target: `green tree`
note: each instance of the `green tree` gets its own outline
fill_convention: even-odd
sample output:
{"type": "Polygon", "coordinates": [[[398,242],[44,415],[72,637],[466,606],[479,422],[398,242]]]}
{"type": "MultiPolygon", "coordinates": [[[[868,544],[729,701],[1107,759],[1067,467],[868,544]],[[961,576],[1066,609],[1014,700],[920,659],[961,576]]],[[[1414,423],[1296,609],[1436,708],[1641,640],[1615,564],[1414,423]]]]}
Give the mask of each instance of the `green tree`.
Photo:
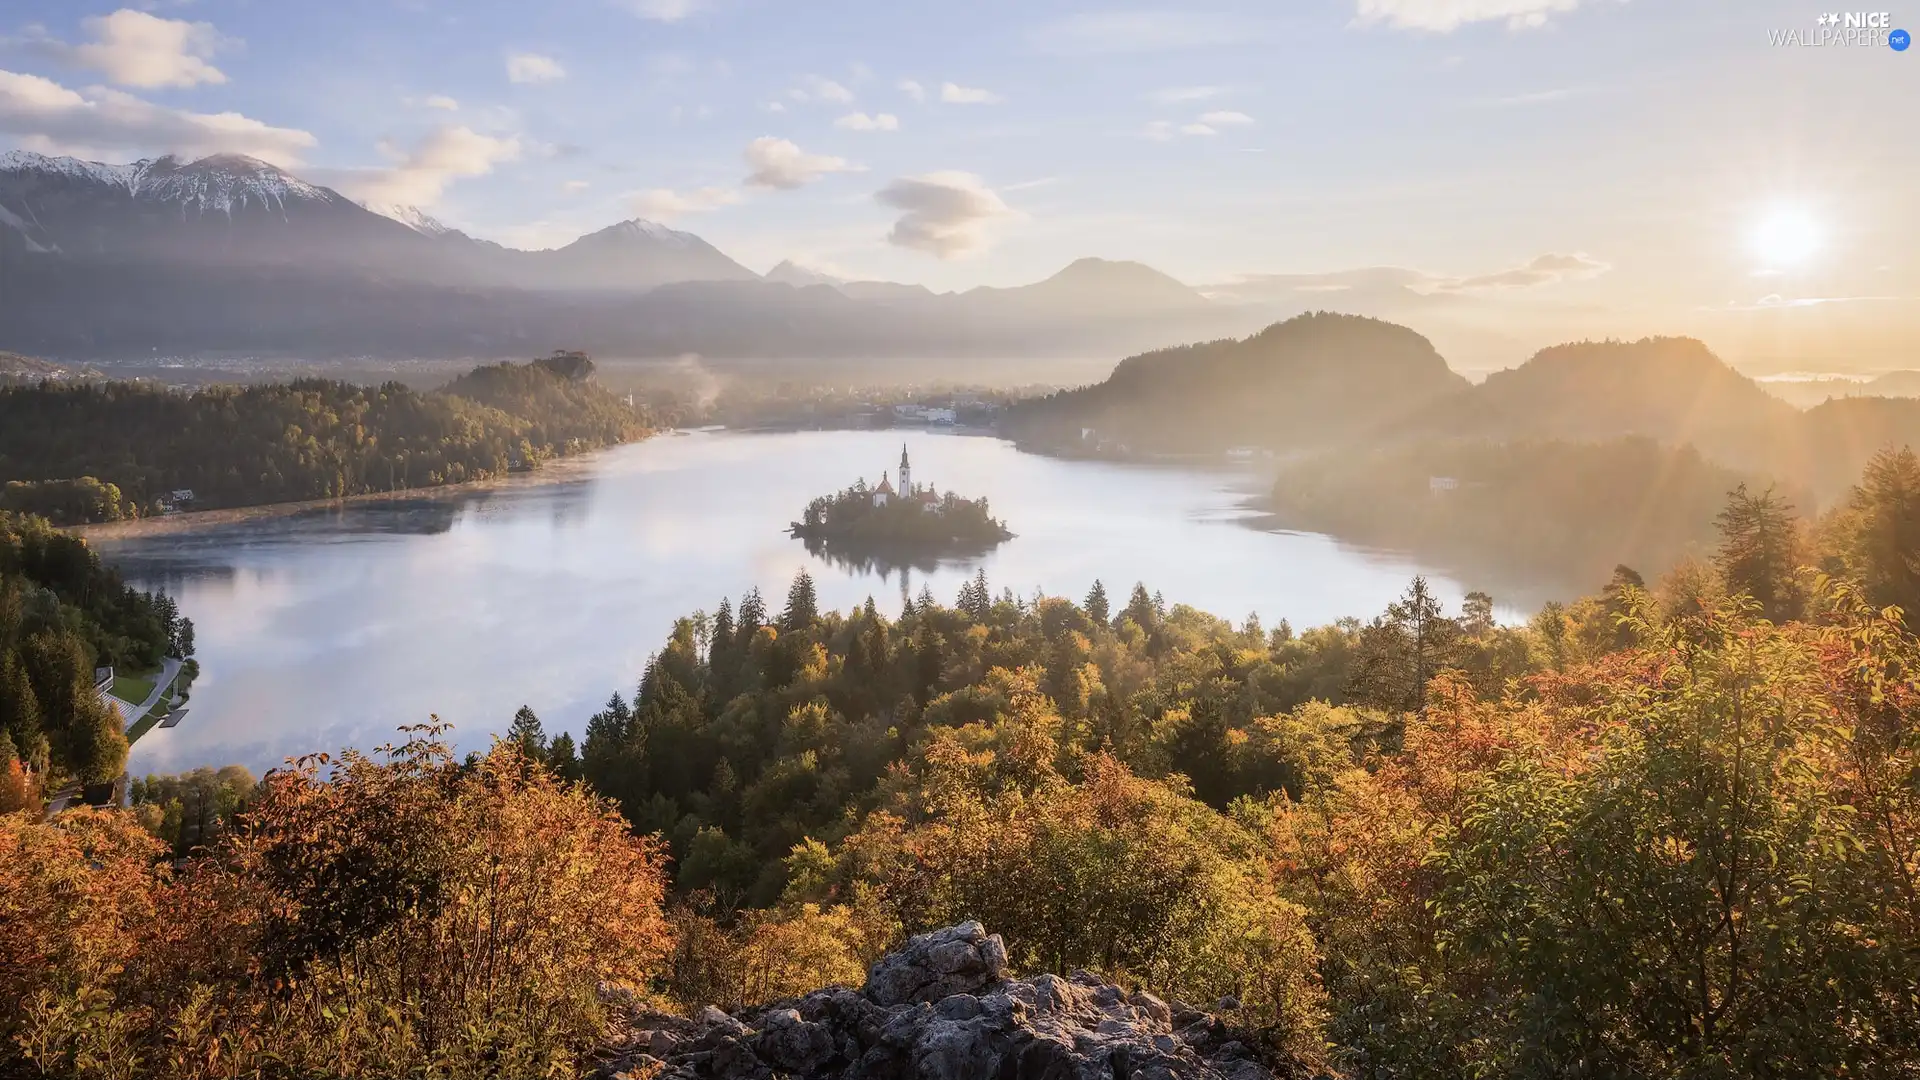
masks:
{"type": "Polygon", "coordinates": [[[1109,601],[1103,583],[1097,578],[1086,597],[1083,607],[1089,617],[1097,623],[1105,624],[1109,618],[1109,601]]]}
{"type": "Polygon", "coordinates": [[[1461,632],[1459,624],[1448,617],[1423,576],[1416,576],[1400,599],[1363,631],[1349,694],[1358,702],[1389,711],[1412,711],[1425,704],[1427,683],[1443,668],[1456,664],[1461,632]]]}
{"type": "Polygon", "coordinates": [[[529,705],[523,705],[517,710],[504,741],[518,746],[523,756],[531,763],[545,763],[547,759],[547,739],[542,729],[541,721],[529,705]]]}
{"type": "Polygon", "coordinates": [[[1805,602],[1794,576],[1801,562],[1801,547],[1797,520],[1790,504],[1770,487],[1755,496],[1742,484],[1729,493],[1726,506],[1715,519],[1722,540],[1714,561],[1732,594],[1745,594],[1757,603],[1764,616],[1775,623],[1798,619],[1805,602]]]}
{"type": "Polygon", "coordinates": [[[787,633],[795,633],[810,628],[819,618],[815,585],[808,571],[803,568],[795,576],[789,590],[786,607],[781,616],[780,629],[787,633]]]}
{"type": "Polygon", "coordinates": [[[1898,606],[1912,619],[1920,619],[1920,563],[1920,460],[1910,447],[1881,449],[1868,463],[1858,484],[1852,489],[1844,511],[1838,515],[1838,536],[1833,539],[1845,568],[1863,584],[1870,600],[1878,606],[1898,606]]]}
{"type": "Polygon", "coordinates": [[[547,760],[550,769],[563,781],[572,782],[582,779],[583,773],[572,736],[563,730],[554,736],[547,752],[547,760]]]}

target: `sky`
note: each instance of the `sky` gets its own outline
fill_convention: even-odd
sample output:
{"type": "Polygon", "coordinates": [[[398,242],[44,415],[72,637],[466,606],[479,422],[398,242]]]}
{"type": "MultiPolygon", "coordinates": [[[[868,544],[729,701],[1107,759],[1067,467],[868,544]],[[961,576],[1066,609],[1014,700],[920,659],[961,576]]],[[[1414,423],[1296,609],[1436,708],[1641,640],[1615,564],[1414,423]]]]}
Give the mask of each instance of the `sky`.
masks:
{"type": "MultiPolygon", "coordinates": [[[[695,232],[759,272],[786,258],[845,277],[920,282],[938,290],[1033,282],[1084,256],[1141,261],[1225,299],[1297,302],[1382,314],[1502,364],[1557,340],[1691,333],[1755,372],[1920,368],[1920,148],[1913,136],[1920,50],[1894,51],[1884,30],[1863,45],[1781,46],[1774,38],[1825,32],[1825,7],[1771,0],[1194,0],[1154,7],[1031,0],[514,0],[166,0],[127,7],[87,0],[10,0],[0,12],[0,145],[118,162],[168,152],[245,151],[372,202],[413,204],[470,233],[519,247],[549,247],[636,215],[695,232]]],[[[1889,12],[1891,26],[1920,26],[1918,10],[1889,12]]]]}

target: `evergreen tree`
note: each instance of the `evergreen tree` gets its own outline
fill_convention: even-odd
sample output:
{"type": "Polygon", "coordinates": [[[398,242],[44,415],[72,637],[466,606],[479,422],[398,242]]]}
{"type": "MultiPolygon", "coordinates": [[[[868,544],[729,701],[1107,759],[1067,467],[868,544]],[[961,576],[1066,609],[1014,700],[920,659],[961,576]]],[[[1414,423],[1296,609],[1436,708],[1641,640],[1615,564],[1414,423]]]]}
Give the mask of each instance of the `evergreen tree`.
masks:
{"type": "Polygon", "coordinates": [[[1131,620],[1144,629],[1150,630],[1157,625],[1158,621],[1155,604],[1143,583],[1136,583],[1132,591],[1128,604],[1122,612],[1122,618],[1131,620]]]}
{"type": "Polygon", "coordinates": [[[1086,597],[1083,607],[1088,616],[1097,623],[1104,624],[1108,622],[1110,614],[1108,597],[1102,581],[1096,579],[1086,597]]]}
{"type": "Polygon", "coordinates": [[[1777,623],[1798,619],[1805,603],[1793,575],[1801,562],[1798,529],[1792,506],[1770,488],[1754,496],[1743,483],[1729,493],[1727,505],[1716,518],[1722,541],[1715,562],[1731,594],[1745,594],[1758,604],[1764,617],[1777,623]]]}
{"type": "Polygon", "coordinates": [[[547,740],[542,729],[541,722],[530,706],[522,705],[517,711],[507,734],[506,741],[517,745],[525,758],[533,763],[545,763],[547,756],[547,740]]]}
{"type": "Polygon", "coordinates": [[[1437,672],[1453,663],[1461,631],[1460,625],[1447,617],[1423,576],[1415,576],[1407,591],[1362,633],[1360,649],[1349,692],[1357,700],[1376,707],[1396,711],[1413,711],[1424,707],[1427,684],[1437,672]]]}
{"type": "Polygon", "coordinates": [[[578,781],[583,775],[581,763],[577,755],[573,738],[569,733],[563,731],[554,736],[547,752],[547,760],[550,770],[561,779],[569,782],[578,781]]]}
{"type": "Polygon", "coordinates": [[[761,626],[766,623],[766,615],[765,606],[759,590],[755,586],[744,596],[737,613],[737,639],[743,643],[751,640],[761,626]]]}
{"type": "Polygon", "coordinates": [[[1613,625],[1609,638],[1614,648],[1625,648],[1634,644],[1634,631],[1624,620],[1630,613],[1632,597],[1646,591],[1645,579],[1631,567],[1621,564],[1616,566],[1608,583],[1602,591],[1601,600],[1613,625]]]}
{"type": "Polygon", "coordinates": [[[708,668],[715,678],[719,679],[725,666],[723,662],[734,644],[736,631],[731,605],[728,599],[724,598],[713,618],[708,649],[708,668]]]}
{"type": "Polygon", "coordinates": [[[1867,596],[1877,607],[1899,606],[1911,625],[1920,624],[1920,460],[1910,447],[1880,450],[1865,468],[1860,483],[1853,488],[1842,521],[1841,560],[1866,590],[1867,596]]]}
{"type": "Polygon", "coordinates": [[[780,629],[786,633],[795,633],[809,628],[818,621],[817,598],[814,582],[807,570],[803,568],[796,574],[790,587],[786,607],[781,616],[780,629]]]}

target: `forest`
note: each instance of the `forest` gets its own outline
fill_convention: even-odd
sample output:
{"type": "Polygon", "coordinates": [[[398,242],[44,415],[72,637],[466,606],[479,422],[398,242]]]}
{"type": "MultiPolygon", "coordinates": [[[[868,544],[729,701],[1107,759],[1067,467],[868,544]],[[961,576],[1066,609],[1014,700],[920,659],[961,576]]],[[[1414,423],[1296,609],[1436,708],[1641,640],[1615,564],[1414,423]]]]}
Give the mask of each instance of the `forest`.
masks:
{"type": "Polygon", "coordinates": [[[488,479],[556,457],[640,438],[651,429],[647,417],[592,381],[593,363],[584,354],[561,352],[529,363],[483,366],[435,391],[422,393],[396,381],[369,388],[319,378],[245,387],[219,386],[183,393],[140,382],[49,382],[0,388],[0,475],[8,479],[0,506],[71,524],[153,514],[174,491],[192,491],[191,509],[207,509],[346,496],[488,479]]]}
{"type": "Polygon", "coordinates": [[[127,743],[119,714],[102,701],[95,689],[95,667],[114,666],[141,669],[156,667],[165,655],[187,658],[193,653],[191,621],[180,617],[170,597],[131,589],[80,540],[54,528],[44,519],[0,511],[0,813],[39,805],[39,797],[69,782],[100,783],[118,778],[126,761],[127,743]]]}
{"type": "Polygon", "coordinates": [[[490,753],[456,761],[437,727],[409,729],[383,754],[306,757],[254,784],[241,772],[145,780],[135,810],[0,817],[0,912],[0,989],[23,1007],[0,1021],[0,1062],[57,1076],[478,1075],[586,1074],[604,1031],[607,983],[666,1008],[736,1007],[860,979],[869,962],[909,933],[976,917],[1002,936],[1015,971],[1087,971],[1179,1001],[1233,1000],[1235,1029],[1279,1075],[1409,1078],[1913,1076],[1920,1048],[1920,646],[1905,613],[1920,606],[1920,458],[1890,449],[1873,458],[1838,513],[1810,522],[1776,493],[1736,487],[1721,504],[1712,549],[1653,580],[1621,565],[1593,596],[1504,625],[1483,593],[1449,613],[1421,579],[1381,615],[1308,629],[1218,618],[1133,587],[1122,600],[1097,581],[1082,598],[998,593],[978,574],[950,606],[922,593],[900,613],[824,611],[804,575],[775,612],[757,592],[681,619],[631,695],[613,694],[577,744],[523,707],[490,753]]]}
{"type": "MultiPolygon", "coordinates": [[[[1640,436],[1598,442],[1438,440],[1360,451],[1314,455],[1283,467],[1264,506],[1282,527],[1333,534],[1355,543],[1417,552],[1480,571],[1566,583],[1572,587],[1604,577],[1615,563],[1625,563],[1655,576],[1688,559],[1707,556],[1715,541],[1714,518],[1729,491],[1741,484],[1763,489],[1764,480],[1714,463],[1690,445],[1672,449],[1640,436]]],[[[1799,506],[1811,505],[1810,495],[1799,491],[1785,496],[1799,506]]]]}

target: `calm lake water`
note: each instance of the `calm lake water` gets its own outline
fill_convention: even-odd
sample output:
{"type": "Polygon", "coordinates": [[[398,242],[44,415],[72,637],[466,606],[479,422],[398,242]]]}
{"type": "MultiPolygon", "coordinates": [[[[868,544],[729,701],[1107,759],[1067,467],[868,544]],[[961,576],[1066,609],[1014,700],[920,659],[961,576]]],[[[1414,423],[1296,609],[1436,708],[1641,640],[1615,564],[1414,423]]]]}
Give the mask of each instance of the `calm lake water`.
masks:
{"type": "MultiPolygon", "coordinates": [[[[259,771],[292,754],[385,743],[396,726],[438,716],[453,723],[460,748],[482,748],[522,704],[532,705],[550,732],[580,730],[615,689],[628,694],[676,618],[758,587],[775,614],[797,569],[810,569],[824,607],[848,609],[872,597],[890,614],[924,586],[950,604],[962,582],[983,567],[993,588],[1081,597],[1098,577],[1119,606],[1136,580],[1178,601],[1236,620],[1256,611],[1270,627],[1284,616],[1298,628],[1381,611],[1422,567],[1403,557],[1359,550],[1316,535],[1259,530],[1240,506],[1259,481],[1252,473],[1060,460],[1023,453],[994,438],[953,434],[839,431],[766,434],[699,432],[661,437],[553,468],[501,487],[346,507],[149,537],[97,540],[96,547],[138,585],[170,591],[195,625],[202,672],[181,725],[148,733],[133,750],[134,774],[239,762],[259,771]],[[906,570],[836,564],[811,555],[783,530],[809,499],[896,466],[903,441],[910,447],[915,481],[989,500],[1017,536],[983,557],[906,570]]],[[[1465,590],[1444,574],[1428,574],[1452,610],[1465,590]]]]}

